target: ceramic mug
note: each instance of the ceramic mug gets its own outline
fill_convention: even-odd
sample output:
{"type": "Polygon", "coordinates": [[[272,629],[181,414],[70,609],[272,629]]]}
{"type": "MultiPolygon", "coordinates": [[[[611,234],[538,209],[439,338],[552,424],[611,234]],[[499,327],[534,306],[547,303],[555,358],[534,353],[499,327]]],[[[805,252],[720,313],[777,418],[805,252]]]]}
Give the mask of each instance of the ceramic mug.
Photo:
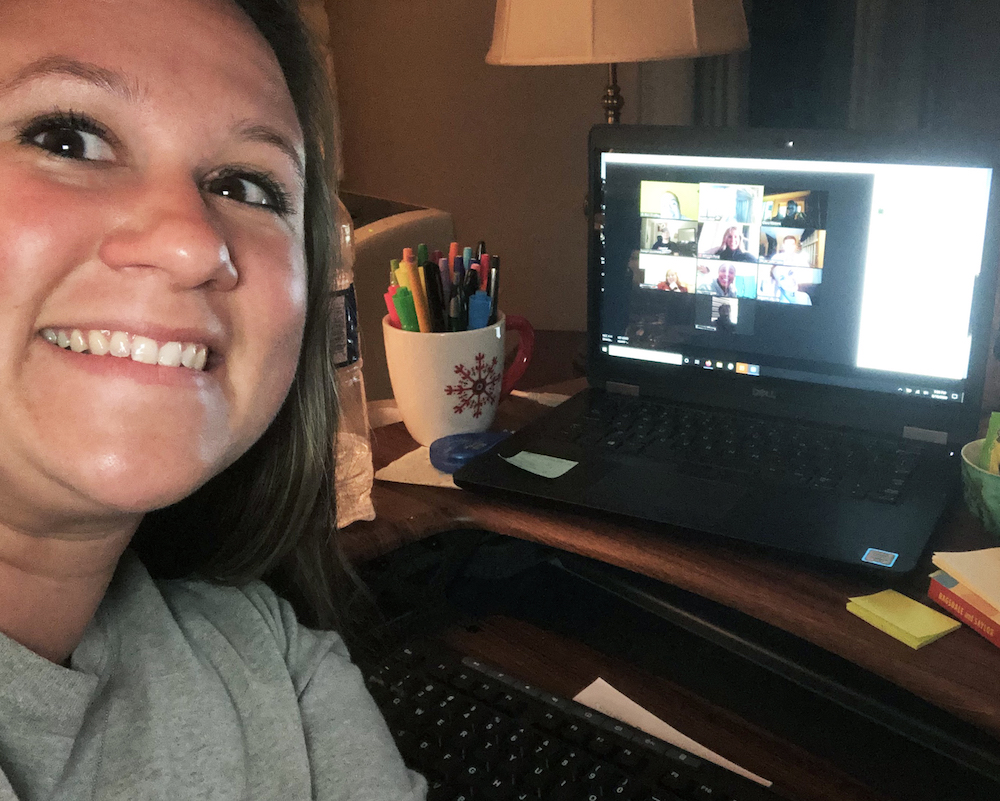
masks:
{"type": "Polygon", "coordinates": [[[421,445],[428,446],[438,438],[454,434],[486,431],[492,423],[500,400],[511,391],[526,369],[533,351],[534,331],[525,318],[501,313],[497,323],[482,328],[459,332],[433,333],[408,332],[391,325],[387,315],[382,320],[388,371],[395,399],[404,423],[411,436],[421,445]],[[504,337],[507,327],[520,334],[517,355],[504,371],[504,337]]]}
{"type": "Polygon", "coordinates": [[[962,460],[963,493],[965,502],[970,511],[981,521],[986,529],[993,537],[1000,539],[1000,476],[983,469],[979,465],[979,456],[985,440],[979,439],[965,445],[961,451],[962,460]]]}

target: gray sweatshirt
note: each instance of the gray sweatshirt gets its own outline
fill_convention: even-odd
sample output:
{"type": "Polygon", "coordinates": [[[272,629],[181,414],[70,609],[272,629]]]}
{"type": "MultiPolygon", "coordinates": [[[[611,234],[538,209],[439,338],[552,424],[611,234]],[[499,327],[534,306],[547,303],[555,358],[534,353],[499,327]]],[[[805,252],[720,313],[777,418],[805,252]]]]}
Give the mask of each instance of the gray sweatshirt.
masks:
{"type": "Polygon", "coordinates": [[[416,801],[425,797],[425,780],[406,769],[339,636],[332,632],[317,632],[298,625],[290,605],[259,582],[237,589],[190,581],[154,582],[136,556],[126,551],[107,594],[72,657],[70,669],[53,664],[0,634],[0,799],[109,800],[350,799],[354,801],[416,801]]]}

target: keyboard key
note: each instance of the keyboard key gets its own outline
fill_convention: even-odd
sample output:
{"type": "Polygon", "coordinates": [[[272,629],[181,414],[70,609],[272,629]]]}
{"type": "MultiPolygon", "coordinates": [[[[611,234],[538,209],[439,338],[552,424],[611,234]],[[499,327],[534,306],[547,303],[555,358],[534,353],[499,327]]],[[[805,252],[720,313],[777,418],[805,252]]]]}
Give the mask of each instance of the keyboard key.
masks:
{"type": "Polygon", "coordinates": [[[560,727],[564,721],[564,717],[555,710],[546,708],[539,711],[536,716],[535,720],[538,726],[547,731],[553,731],[560,727]]]}
{"type": "Polygon", "coordinates": [[[509,692],[502,692],[493,700],[493,705],[500,710],[512,716],[521,709],[524,705],[521,697],[517,694],[509,692]]]}
{"type": "Polygon", "coordinates": [[[694,781],[690,773],[679,768],[675,768],[668,771],[661,777],[660,782],[662,786],[679,793],[685,793],[694,786],[694,781]]]}
{"type": "Polygon", "coordinates": [[[626,746],[619,750],[613,757],[614,762],[627,770],[638,772],[645,766],[648,761],[644,755],[631,747],[626,746]]]}
{"type": "Polygon", "coordinates": [[[727,797],[723,794],[714,790],[711,786],[702,784],[696,787],[690,794],[691,801],[728,801],[727,797]]]}
{"type": "Polygon", "coordinates": [[[543,737],[535,743],[532,749],[533,759],[539,764],[548,765],[552,763],[561,752],[563,745],[558,739],[543,737]]]}
{"type": "Polygon", "coordinates": [[[575,779],[579,777],[584,767],[584,756],[576,750],[568,749],[561,754],[561,756],[556,759],[554,767],[558,769],[562,775],[575,779]]]}
{"type": "Polygon", "coordinates": [[[588,740],[590,735],[589,729],[580,723],[576,722],[572,722],[559,729],[559,735],[564,739],[575,744],[582,744],[588,740]]]}
{"type": "Polygon", "coordinates": [[[540,793],[550,788],[562,776],[556,771],[546,766],[536,765],[525,774],[524,783],[540,793]]]}
{"type": "Polygon", "coordinates": [[[607,757],[614,751],[615,745],[611,737],[606,736],[602,734],[596,734],[590,738],[586,745],[587,749],[598,756],[607,757]]]}
{"type": "Polygon", "coordinates": [[[472,686],[475,681],[475,678],[471,671],[459,670],[452,675],[450,682],[456,689],[463,690],[467,690],[472,686]]]}
{"type": "Polygon", "coordinates": [[[472,693],[476,698],[488,702],[494,701],[502,693],[499,685],[492,681],[481,681],[472,688],[472,693]]]}

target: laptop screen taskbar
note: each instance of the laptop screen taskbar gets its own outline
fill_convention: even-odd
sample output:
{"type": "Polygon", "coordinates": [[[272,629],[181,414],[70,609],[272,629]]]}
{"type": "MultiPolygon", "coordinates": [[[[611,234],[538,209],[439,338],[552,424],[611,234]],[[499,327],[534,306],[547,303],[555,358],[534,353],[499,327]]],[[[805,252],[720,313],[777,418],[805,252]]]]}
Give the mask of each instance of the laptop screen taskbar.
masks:
{"type": "Polygon", "coordinates": [[[875,377],[845,375],[841,376],[741,360],[748,357],[736,357],[729,353],[705,351],[705,349],[660,351],[630,346],[626,343],[614,342],[612,337],[604,335],[601,344],[601,351],[612,358],[667,365],[688,370],[721,372],[749,378],[766,377],[855,389],[876,391],[929,401],[959,403],[964,402],[964,390],[950,382],[944,382],[917,376],[875,377]]]}

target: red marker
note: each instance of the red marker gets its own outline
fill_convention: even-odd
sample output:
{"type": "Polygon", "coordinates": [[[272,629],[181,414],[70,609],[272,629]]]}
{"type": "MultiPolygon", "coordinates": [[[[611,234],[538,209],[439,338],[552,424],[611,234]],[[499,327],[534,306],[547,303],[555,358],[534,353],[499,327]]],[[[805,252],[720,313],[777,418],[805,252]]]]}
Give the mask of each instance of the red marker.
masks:
{"type": "Polygon", "coordinates": [[[490,266],[490,257],[488,253],[483,253],[480,257],[479,263],[482,267],[479,271],[480,275],[480,288],[483,292],[487,290],[487,284],[490,266]]]}
{"type": "Polygon", "coordinates": [[[402,328],[401,323],[393,301],[393,297],[399,288],[398,284],[389,287],[388,291],[384,293],[384,297],[388,312],[391,326],[398,328],[402,328]]]}
{"type": "Polygon", "coordinates": [[[458,257],[459,249],[458,243],[453,241],[450,244],[449,248],[448,263],[451,280],[454,284],[456,261],[458,257]]]}

